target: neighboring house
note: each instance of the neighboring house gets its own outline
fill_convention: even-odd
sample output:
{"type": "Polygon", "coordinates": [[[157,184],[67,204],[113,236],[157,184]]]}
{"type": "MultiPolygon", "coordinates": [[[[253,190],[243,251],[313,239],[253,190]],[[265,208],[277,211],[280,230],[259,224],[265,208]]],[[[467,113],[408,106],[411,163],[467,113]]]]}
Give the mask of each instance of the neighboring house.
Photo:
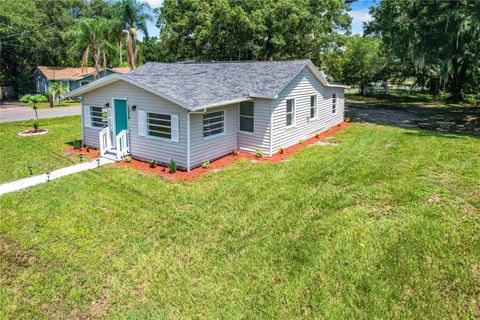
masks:
{"type": "MultiPolygon", "coordinates": [[[[85,71],[80,67],[54,67],[38,66],[33,75],[36,91],[43,94],[47,94],[52,82],[60,82],[65,83],[68,91],[74,90],[93,81],[93,75],[95,68],[91,67],[87,67],[85,71]]],[[[107,75],[114,73],[120,73],[124,74],[130,71],[128,67],[123,68],[107,68],[105,73],[102,69],[99,73],[99,79],[107,75]]]]}
{"type": "Polygon", "coordinates": [[[203,160],[213,160],[230,153],[236,148],[253,153],[260,148],[265,156],[270,156],[279,150],[297,143],[344,121],[344,90],[346,86],[329,83],[309,59],[296,61],[187,63],[148,63],[128,74],[113,74],[72,92],[67,96],[82,96],[82,138],[85,145],[99,147],[102,154],[109,151],[121,158],[129,152],[134,158],[147,161],[152,159],[167,164],[172,157],[180,168],[189,170],[202,164],[203,160]]]}

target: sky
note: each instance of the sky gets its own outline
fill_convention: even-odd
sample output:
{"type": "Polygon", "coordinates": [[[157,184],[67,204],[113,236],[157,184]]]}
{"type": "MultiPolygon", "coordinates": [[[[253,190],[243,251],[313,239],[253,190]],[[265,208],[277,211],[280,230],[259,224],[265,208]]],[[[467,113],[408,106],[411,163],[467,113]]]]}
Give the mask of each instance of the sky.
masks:
{"type": "MultiPolygon", "coordinates": [[[[353,17],[352,26],[352,33],[357,34],[363,34],[363,22],[367,22],[371,20],[371,16],[369,14],[369,7],[373,6],[378,3],[378,0],[357,0],[351,5],[352,9],[349,14],[353,17]]],[[[147,22],[147,26],[150,36],[158,36],[159,30],[155,25],[155,21],[150,21],[152,22],[147,22]]],[[[164,0],[140,0],[147,3],[153,8],[157,8],[160,7],[164,0]]],[[[140,35],[141,37],[144,35],[140,35]]]]}

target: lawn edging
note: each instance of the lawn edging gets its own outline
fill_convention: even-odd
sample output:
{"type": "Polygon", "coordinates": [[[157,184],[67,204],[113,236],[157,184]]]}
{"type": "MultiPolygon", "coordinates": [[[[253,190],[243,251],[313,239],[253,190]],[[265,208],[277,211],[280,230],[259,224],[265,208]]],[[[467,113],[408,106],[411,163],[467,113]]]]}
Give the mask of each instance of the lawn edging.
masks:
{"type": "Polygon", "coordinates": [[[336,133],[349,125],[349,122],[343,122],[323,132],[317,134],[313,137],[304,140],[302,144],[298,143],[283,149],[281,153],[277,151],[276,153],[271,156],[258,157],[254,154],[241,151],[238,152],[238,155],[234,155],[233,152],[229,154],[212,161],[206,169],[201,166],[192,169],[190,172],[177,170],[176,172],[170,173],[167,165],[158,165],[154,168],[150,168],[150,163],[133,159],[129,162],[123,161],[117,162],[116,165],[138,169],[146,173],[159,175],[164,178],[170,180],[183,180],[190,181],[196,179],[209,172],[215,172],[234,163],[237,159],[243,159],[261,162],[272,162],[274,163],[282,161],[286,159],[293,154],[303,149],[336,133]]]}

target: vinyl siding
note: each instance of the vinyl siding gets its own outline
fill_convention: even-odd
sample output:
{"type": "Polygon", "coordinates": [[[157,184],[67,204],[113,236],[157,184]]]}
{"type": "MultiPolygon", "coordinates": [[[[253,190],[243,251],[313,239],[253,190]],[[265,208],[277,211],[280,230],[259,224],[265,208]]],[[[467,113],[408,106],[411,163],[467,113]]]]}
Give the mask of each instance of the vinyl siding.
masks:
{"type": "Polygon", "coordinates": [[[238,148],[245,151],[254,153],[257,148],[261,148],[266,155],[269,151],[270,143],[270,126],[271,104],[271,100],[261,99],[254,99],[254,132],[250,133],[238,132],[238,148]]]}
{"type": "Polygon", "coordinates": [[[306,139],[312,136],[344,121],[344,89],[340,88],[330,88],[323,86],[307,68],[303,68],[300,72],[280,93],[278,97],[272,101],[273,111],[273,136],[272,145],[273,153],[277,152],[279,148],[284,148],[296,144],[302,139],[306,139]],[[286,99],[295,99],[295,126],[286,128],[286,99]],[[310,96],[317,94],[317,117],[310,120],[310,96]],[[337,110],[335,114],[332,114],[332,94],[337,93],[337,110]]]}
{"type": "MultiPolygon", "coordinates": [[[[111,104],[111,98],[126,98],[128,106],[136,105],[138,110],[130,112],[130,118],[128,121],[129,133],[130,151],[133,157],[142,160],[147,161],[152,159],[164,163],[169,162],[173,157],[179,166],[185,169],[187,165],[186,152],[186,127],[187,115],[186,110],[175,104],[142,89],[123,81],[119,81],[88,93],[83,98],[83,104],[86,106],[104,106],[107,102],[111,104]],[[138,111],[172,114],[178,115],[179,119],[179,143],[158,139],[157,138],[140,136],[138,132],[138,111]]],[[[84,134],[85,144],[90,146],[99,147],[99,138],[98,134],[101,129],[95,128],[84,128],[84,134]]]]}
{"type": "Polygon", "coordinates": [[[213,112],[223,110],[225,111],[225,125],[224,134],[203,138],[203,114],[190,114],[191,134],[191,167],[193,168],[201,165],[204,160],[213,160],[232,152],[237,146],[238,118],[238,104],[234,104],[216,108],[208,109],[207,112],[213,112]]]}

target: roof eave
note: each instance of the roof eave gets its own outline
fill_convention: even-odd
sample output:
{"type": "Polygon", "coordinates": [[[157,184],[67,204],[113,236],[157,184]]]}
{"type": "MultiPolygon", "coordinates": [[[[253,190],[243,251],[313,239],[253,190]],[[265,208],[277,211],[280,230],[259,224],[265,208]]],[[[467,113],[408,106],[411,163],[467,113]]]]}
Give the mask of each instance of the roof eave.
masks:
{"type": "Polygon", "coordinates": [[[119,80],[122,80],[138,87],[144,90],[161,97],[174,103],[188,110],[195,110],[190,106],[185,103],[156,90],[152,89],[137,82],[129,78],[122,74],[114,73],[99,80],[94,81],[88,84],[70,92],[66,96],[66,98],[77,96],[81,96],[86,93],[101,87],[108,84],[113,83],[119,80]]]}

